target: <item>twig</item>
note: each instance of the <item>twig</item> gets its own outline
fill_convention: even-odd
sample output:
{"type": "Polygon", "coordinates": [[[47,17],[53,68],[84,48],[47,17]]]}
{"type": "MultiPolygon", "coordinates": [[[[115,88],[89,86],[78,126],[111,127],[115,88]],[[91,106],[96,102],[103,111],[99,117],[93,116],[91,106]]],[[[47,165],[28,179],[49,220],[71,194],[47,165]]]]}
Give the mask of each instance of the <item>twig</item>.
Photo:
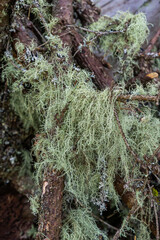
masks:
{"type": "Polygon", "coordinates": [[[115,30],[101,31],[97,31],[91,30],[86,28],[73,25],[66,25],[66,27],[72,27],[80,29],[87,32],[94,33],[96,36],[91,39],[87,42],[85,43],[88,44],[89,44],[94,41],[99,37],[107,35],[114,34],[124,33],[126,31],[122,30],[117,31],[115,30]]]}
{"type": "Polygon", "coordinates": [[[160,239],[159,228],[159,223],[158,218],[156,205],[152,191],[151,186],[148,184],[150,183],[147,184],[150,192],[151,198],[151,203],[153,204],[155,217],[156,223],[156,240],[159,240],[160,239]]]}
{"type": "Polygon", "coordinates": [[[156,204],[154,201],[154,211],[156,223],[156,240],[159,240],[160,239],[159,230],[159,224],[157,210],[156,204]]]}
{"type": "Polygon", "coordinates": [[[117,30],[119,31],[113,30],[103,31],[99,31],[91,30],[86,28],[73,25],[66,25],[66,27],[72,27],[80,29],[84,31],[96,34],[98,37],[105,35],[116,34],[123,33],[126,31],[122,30],[117,30]]]}
{"type": "Polygon", "coordinates": [[[114,230],[116,231],[120,230],[119,229],[111,225],[97,216],[92,213],[91,214],[92,216],[99,221],[105,225],[109,228],[114,230]]]}
{"type": "MultiPolygon", "coordinates": [[[[130,211],[126,219],[127,223],[128,222],[132,214],[133,215],[134,214],[139,210],[140,206],[136,207],[138,208],[133,207],[130,211]]],[[[124,226],[122,225],[120,229],[118,229],[118,230],[115,235],[114,234],[113,240],[118,240],[119,236],[120,238],[120,233],[122,230],[124,226]]],[[[130,235],[129,233],[128,235],[130,235]]]]}
{"type": "Polygon", "coordinates": [[[116,109],[114,109],[114,115],[116,119],[120,132],[127,148],[132,155],[136,160],[138,163],[141,163],[141,161],[139,157],[138,157],[136,153],[134,153],[134,152],[130,146],[126,138],[122,128],[121,125],[118,115],[116,109]]]}
{"type": "Polygon", "coordinates": [[[160,171],[160,167],[159,164],[151,164],[153,163],[149,164],[149,163],[144,164],[142,160],[140,159],[136,153],[134,153],[134,152],[130,146],[126,138],[124,133],[119,119],[118,116],[116,109],[114,109],[114,115],[116,119],[120,132],[127,148],[135,159],[138,164],[140,164],[142,170],[146,172],[150,171],[155,175],[159,175],[160,171]]]}
{"type": "Polygon", "coordinates": [[[160,150],[160,145],[154,152],[152,156],[151,157],[151,158],[155,158],[153,157],[156,156],[160,150]]]}
{"type": "Polygon", "coordinates": [[[28,20],[30,20],[31,9],[32,5],[29,6],[28,15],[28,20]]]}
{"type": "Polygon", "coordinates": [[[160,52],[156,53],[157,52],[150,52],[146,53],[141,53],[135,57],[140,58],[144,58],[146,60],[151,60],[156,58],[160,58],[160,52]]]}
{"type": "MultiPolygon", "coordinates": [[[[103,220],[99,217],[92,213],[88,211],[88,213],[89,213],[96,219],[105,225],[109,228],[114,230],[116,231],[119,229],[111,225],[105,221],[103,220]]],[[[75,200],[81,207],[85,208],[85,207],[79,200],[75,199],[75,200]]]]}
{"type": "Polygon", "coordinates": [[[160,35],[160,27],[155,35],[154,35],[149,44],[145,51],[146,54],[151,51],[151,50],[154,46],[158,39],[160,35]]]}
{"type": "Polygon", "coordinates": [[[118,101],[131,100],[142,101],[146,101],[157,102],[157,100],[158,96],[154,96],[146,95],[147,96],[141,95],[125,95],[121,94],[123,95],[119,95],[117,98],[118,101]]]}
{"type": "Polygon", "coordinates": [[[38,3],[34,3],[33,5],[32,3],[32,7],[38,9],[38,14],[40,19],[43,24],[43,26],[48,34],[49,31],[50,33],[48,26],[47,28],[47,23],[45,19],[45,18],[40,10],[40,7],[38,3]]]}

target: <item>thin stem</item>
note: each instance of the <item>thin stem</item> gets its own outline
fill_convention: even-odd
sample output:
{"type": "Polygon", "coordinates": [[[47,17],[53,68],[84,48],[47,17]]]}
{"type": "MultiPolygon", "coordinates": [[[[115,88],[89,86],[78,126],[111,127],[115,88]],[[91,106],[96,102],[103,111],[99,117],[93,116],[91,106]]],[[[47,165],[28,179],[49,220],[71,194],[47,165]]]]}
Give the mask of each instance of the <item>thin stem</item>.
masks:
{"type": "MultiPolygon", "coordinates": [[[[109,228],[114,230],[116,231],[119,229],[111,225],[105,221],[103,220],[99,217],[94,214],[88,211],[88,213],[92,214],[90,215],[92,216],[99,221],[105,225],[109,228]]],[[[85,207],[80,201],[76,199],[76,201],[81,207],[85,208],[85,207]]]]}
{"type": "Polygon", "coordinates": [[[147,53],[151,51],[151,50],[154,46],[158,39],[160,35],[160,27],[158,30],[151,40],[148,46],[145,51],[145,53],[147,53]]]}
{"type": "MultiPolygon", "coordinates": [[[[140,206],[139,205],[136,209],[136,206],[133,206],[133,207],[130,211],[126,219],[126,220],[128,223],[130,219],[133,214],[134,214],[139,210],[140,206]]],[[[118,228],[118,230],[115,235],[114,234],[113,240],[118,240],[118,239],[120,236],[120,234],[123,228],[124,228],[123,224],[119,230],[118,228]]],[[[133,236],[134,235],[128,234],[129,235],[133,236]]]]}
{"type": "Polygon", "coordinates": [[[160,239],[159,228],[159,224],[157,210],[156,205],[152,191],[151,186],[148,184],[150,183],[147,184],[150,192],[151,198],[151,204],[153,204],[155,217],[156,223],[156,240],[159,240],[160,239]]]}
{"type": "Polygon", "coordinates": [[[151,158],[155,158],[153,157],[156,156],[160,150],[160,145],[154,152],[151,158]]]}
{"type": "Polygon", "coordinates": [[[146,101],[157,102],[157,96],[153,96],[147,95],[143,96],[145,95],[122,95],[124,94],[120,95],[117,97],[117,101],[131,100],[142,101],[146,101]]]}
{"type": "Polygon", "coordinates": [[[115,30],[111,31],[112,30],[104,31],[99,31],[91,30],[86,28],[73,25],[66,25],[66,27],[72,27],[80,29],[87,32],[93,33],[99,36],[107,35],[114,34],[124,33],[125,31],[124,30],[120,30],[116,31],[117,30],[113,31],[115,30]]]}

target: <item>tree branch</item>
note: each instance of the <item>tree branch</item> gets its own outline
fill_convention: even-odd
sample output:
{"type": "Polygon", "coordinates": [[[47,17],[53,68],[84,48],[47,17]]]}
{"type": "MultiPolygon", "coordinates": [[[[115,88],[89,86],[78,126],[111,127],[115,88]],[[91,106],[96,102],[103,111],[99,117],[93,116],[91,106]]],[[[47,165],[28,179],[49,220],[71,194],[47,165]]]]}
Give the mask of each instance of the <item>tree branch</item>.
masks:
{"type": "Polygon", "coordinates": [[[145,55],[146,54],[151,51],[158,39],[160,35],[160,27],[158,30],[151,40],[148,46],[145,51],[145,55]]]}
{"type": "Polygon", "coordinates": [[[117,101],[131,100],[142,101],[147,101],[156,102],[157,105],[158,96],[143,95],[122,95],[124,94],[120,95],[117,97],[117,101]]]}
{"type": "Polygon", "coordinates": [[[95,6],[92,1],[88,0],[82,0],[84,1],[79,2],[81,1],[75,1],[74,4],[74,9],[78,16],[78,17],[80,20],[82,24],[82,26],[85,26],[90,24],[98,20],[100,16],[100,9],[95,6]]]}
{"type": "Polygon", "coordinates": [[[114,81],[111,73],[110,70],[106,69],[101,62],[87,47],[83,46],[84,44],[82,36],[77,32],[74,30],[72,30],[71,35],[72,35],[73,51],[75,58],[78,63],[82,68],[86,68],[90,70],[94,75],[93,81],[97,87],[98,89],[103,90],[107,87],[112,88],[114,83],[114,81]]]}

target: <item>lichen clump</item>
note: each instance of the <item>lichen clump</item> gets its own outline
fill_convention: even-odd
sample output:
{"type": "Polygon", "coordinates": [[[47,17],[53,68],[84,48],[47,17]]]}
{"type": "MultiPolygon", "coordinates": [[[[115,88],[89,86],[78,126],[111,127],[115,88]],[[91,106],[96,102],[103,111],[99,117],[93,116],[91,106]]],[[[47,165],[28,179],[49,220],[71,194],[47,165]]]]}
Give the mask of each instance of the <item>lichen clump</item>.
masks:
{"type": "MultiPolygon", "coordinates": [[[[11,91],[11,102],[12,106],[21,119],[27,131],[32,126],[38,134],[33,150],[37,160],[35,164],[37,183],[43,176],[43,171],[47,165],[62,172],[65,176],[64,203],[64,222],[61,239],[66,240],[89,240],[98,239],[101,235],[104,239],[108,239],[108,229],[99,230],[95,220],[91,213],[97,213],[102,214],[106,209],[106,202],[110,202],[118,211],[122,211],[119,197],[115,189],[114,182],[117,175],[123,177],[127,183],[132,179],[138,179],[142,177],[140,170],[133,157],[127,149],[114,116],[114,110],[118,112],[120,121],[126,137],[133,150],[141,157],[147,154],[152,155],[154,151],[158,146],[160,138],[160,121],[153,115],[155,114],[149,106],[141,104],[141,111],[137,112],[138,103],[116,103],[117,96],[125,91],[121,83],[121,79],[118,79],[119,84],[111,91],[107,89],[102,92],[99,91],[93,86],[91,74],[85,70],[80,69],[73,64],[68,64],[67,53],[68,50],[62,47],[61,41],[58,36],[53,36],[49,30],[49,25],[46,26],[49,32],[45,32],[47,41],[45,47],[49,50],[42,55],[29,47],[18,45],[20,59],[13,59],[12,55],[7,55],[7,63],[2,76],[7,79],[10,85],[11,91]],[[33,53],[36,57],[23,66],[20,61],[24,48],[33,53]],[[77,206],[71,209],[68,205],[77,201],[77,206]],[[128,106],[131,110],[126,110],[128,106]]],[[[129,13],[124,13],[111,19],[102,17],[98,22],[91,25],[90,29],[101,31],[105,31],[110,27],[109,22],[115,30],[125,31],[117,37],[116,35],[111,35],[100,38],[99,46],[105,53],[109,48],[111,54],[116,55],[124,62],[130,61],[130,67],[133,63],[133,58],[140,48],[148,33],[147,23],[144,15],[140,13],[135,16],[129,13]],[[127,55],[123,52],[127,48],[127,55]]],[[[142,223],[139,229],[135,229],[133,224],[133,228],[139,235],[141,240],[146,238],[148,231],[142,223]],[[145,234],[139,233],[143,227],[145,234]]],[[[144,202],[144,198],[140,198],[139,205],[143,206],[144,202]]],[[[139,192],[139,184],[134,186],[135,191],[139,192]]],[[[122,231],[121,235],[125,235],[125,231],[122,231]]],[[[88,39],[93,37],[90,33],[88,39]]],[[[134,221],[139,221],[136,217],[134,221]]]]}
{"type": "Polygon", "coordinates": [[[135,55],[138,53],[143,44],[147,38],[149,31],[147,21],[145,14],[141,13],[134,15],[128,12],[122,13],[124,12],[119,12],[119,13],[112,18],[112,19],[106,16],[101,17],[98,21],[93,24],[88,28],[95,31],[104,32],[110,32],[109,34],[103,35],[95,41],[92,42],[92,39],[96,36],[94,33],[90,33],[85,37],[90,43],[91,49],[97,50],[104,53],[107,58],[110,56],[114,59],[114,69],[116,66],[116,72],[120,73],[118,77],[117,81],[122,80],[126,81],[133,76],[133,67],[136,63],[134,60],[135,55]],[[118,32],[115,35],[114,32],[118,32]]]}

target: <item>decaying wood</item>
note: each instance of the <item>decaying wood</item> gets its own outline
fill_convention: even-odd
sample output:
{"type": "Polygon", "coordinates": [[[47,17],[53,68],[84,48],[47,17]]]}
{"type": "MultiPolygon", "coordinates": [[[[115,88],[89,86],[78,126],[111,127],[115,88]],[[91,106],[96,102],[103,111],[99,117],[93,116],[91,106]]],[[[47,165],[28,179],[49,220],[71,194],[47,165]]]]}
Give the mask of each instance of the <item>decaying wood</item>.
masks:
{"type": "Polygon", "coordinates": [[[23,195],[22,195],[15,190],[12,186],[8,184],[3,184],[1,181],[0,192],[0,239],[7,240],[15,240],[26,239],[26,232],[30,230],[32,225],[35,218],[31,213],[29,206],[28,198],[23,195]]]}
{"type": "MultiPolygon", "coordinates": [[[[37,239],[43,239],[44,235],[47,239],[54,240],[60,240],[60,235],[62,224],[62,207],[63,197],[64,181],[64,177],[61,177],[62,173],[48,167],[45,171],[43,178],[43,189],[41,199],[41,212],[39,220],[38,234],[37,239]]],[[[59,0],[54,8],[53,6],[52,12],[53,16],[59,19],[57,26],[52,31],[53,35],[59,31],[59,35],[65,47],[68,47],[69,51],[69,63],[72,59],[71,52],[71,43],[72,45],[71,37],[68,33],[68,31],[62,27],[67,24],[73,24],[73,13],[72,0],[69,1],[59,0]]]]}
{"type": "Polygon", "coordinates": [[[41,44],[40,38],[35,31],[33,25],[33,23],[24,15],[18,16],[18,15],[13,19],[15,26],[15,33],[14,31],[12,35],[13,39],[13,46],[16,51],[16,43],[18,42],[24,44],[26,47],[29,46],[34,42],[37,46],[41,44]]]}
{"type": "Polygon", "coordinates": [[[75,1],[73,6],[74,8],[75,14],[76,12],[78,16],[78,20],[79,18],[82,24],[82,26],[85,26],[90,24],[98,20],[100,16],[100,9],[95,6],[90,0],[86,0],[84,1],[75,1]]]}
{"type": "MultiPolygon", "coordinates": [[[[99,58],[94,55],[87,47],[83,46],[84,44],[82,36],[72,27],[66,27],[66,29],[64,29],[65,24],[67,26],[72,25],[73,21],[73,11],[72,0],[68,1],[60,0],[56,8],[54,6],[53,15],[60,19],[60,23],[58,24],[58,28],[61,28],[61,32],[60,36],[62,40],[64,45],[68,46],[70,49],[72,46],[73,56],[74,58],[82,68],[86,68],[87,69],[93,73],[93,81],[98,88],[102,90],[108,87],[112,88],[114,83],[112,75],[110,70],[105,69],[102,63],[99,58]]],[[[54,30],[53,33],[54,35],[54,30]]],[[[71,60],[71,55],[70,58],[71,60]]]]}
{"type": "MultiPolygon", "coordinates": [[[[42,190],[43,188],[41,199],[41,207],[39,217],[39,234],[37,238],[37,239],[41,239],[42,236],[46,235],[50,239],[58,240],[59,238],[62,222],[62,200],[64,184],[64,180],[60,173],[48,168],[45,172],[43,180],[43,185],[42,190]]],[[[37,46],[43,43],[43,39],[41,39],[37,32],[35,34],[35,29],[33,26],[32,22],[24,15],[23,17],[18,17],[14,18],[16,28],[14,29],[16,30],[13,34],[13,46],[16,52],[16,45],[17,41],[24,44],[27,48],[34,40],[34,42],[37,46]]],[[[22,58],[21,64],[23,64],[23,55],[22,58]]]]}

